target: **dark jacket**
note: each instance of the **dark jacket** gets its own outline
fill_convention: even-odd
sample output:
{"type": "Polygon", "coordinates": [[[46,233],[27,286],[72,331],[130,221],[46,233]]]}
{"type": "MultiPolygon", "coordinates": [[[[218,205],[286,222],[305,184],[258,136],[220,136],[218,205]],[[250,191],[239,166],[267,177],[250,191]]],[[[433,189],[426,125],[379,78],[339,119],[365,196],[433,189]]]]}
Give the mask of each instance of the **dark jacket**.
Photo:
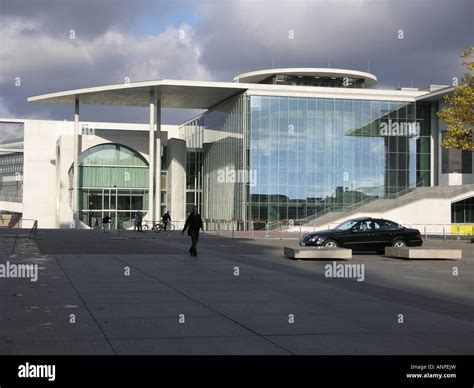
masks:
{"type": "Polygon", "coordinates": [[[184,226],[183,231],[184,232],[189,226],[188,233],[192,230],[198,231],[203,228],[203,223],[200,214],[193,215],[195,214],[191,213],[188,217],[184,226]]]}

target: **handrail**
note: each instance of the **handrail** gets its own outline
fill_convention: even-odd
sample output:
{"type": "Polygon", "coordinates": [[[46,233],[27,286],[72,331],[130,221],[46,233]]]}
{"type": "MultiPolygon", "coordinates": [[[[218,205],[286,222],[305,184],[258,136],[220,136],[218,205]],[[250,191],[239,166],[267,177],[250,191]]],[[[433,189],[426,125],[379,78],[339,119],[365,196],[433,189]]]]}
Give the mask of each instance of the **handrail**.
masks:
{"type": "Polygon", "coordinates": [[[309,222],[314,220],[326,214],[333,212],[349,212],[362,206],[370,202],[380,199],[394,199],[398,198],[415,190],[416,188],[423,187],[422,182],[418,182],[415,187],[408,187],[397,192],[392,194],[392,193],[379,197],[374,196],[372,197],[367,197],[359,201],[348,206],[342,205],[342,210],[334,210],[341,206],[333,203],[329,206],[318,212],[306,218],[306,221],[309,222]]]}
{"type": "MultiPolygon", "coordinates": [[[[320,217],[333,211],[337,208],[341,206],[340,204],[336,204],[332,203],[332,204],[308,217],[304,219],[306,223],[307,222],[314,220],[320,217]]],[[[367,197],[362,200],[347,206],[342,205],[342,209],[342,210],[339,211],[343,212],[350,211],[363,205],[370,202],[381,198],[377,197],[367,197]]]]}
{"type": "Polygon", "coordinates": [[[38,228],[38,220],[34,220],[34,222],[33,226],[30,231],[28,238],[31,239],[32,234],[33,235],[35,239],[36,237],[36,236],[38,228]]]}

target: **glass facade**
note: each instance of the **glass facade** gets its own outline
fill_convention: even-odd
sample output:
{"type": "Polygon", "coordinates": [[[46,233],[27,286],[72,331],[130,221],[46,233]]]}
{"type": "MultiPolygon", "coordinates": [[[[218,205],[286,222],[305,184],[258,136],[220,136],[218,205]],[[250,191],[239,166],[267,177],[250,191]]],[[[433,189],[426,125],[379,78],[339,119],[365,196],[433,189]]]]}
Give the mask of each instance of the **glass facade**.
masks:
{"type": "Polygon", "coordinates": [[[269,77],[259,82],[259,83],[264,84],[284,85],[307,86],[332,87],[359,88],[365,87],[365,80],[361,78],[337,77],[311,76],[277,74],[269,77]]]}
{"type": "Polygon", "coordinates": [[[248,171],[248,116],[249,96],[242,94],[225,101],[203,115],[187,123],[181,127],[181,135],[186,141],[187,150],[186,161],[187,182],[186,205],[188,211],[193,204],[197,205],[203,215],[209,222],[220,220],[240,220],[245,219],[246,209],[246,196],[248,192],[248,180],[244,179],[248,171]]]}
{"type": "Polygon", "coordinates": [[[429,186],[430,140],[429,106],[413,103],[388,101],[283,97],[251,96],[250,169],[256,171],[257,183],[250,187],[249,218],[253,220],[271,221],[294,220],[308,220],[328,211],[340,211],[347,210],[375,198],[394,196],[416,186],[429,186]]]}
{"type": "Polygon", "coordinates": [[[23,202],[23,182],[24,156],[23,152],[24,148],[24,122],[10,122],[0,121],[0,132],[2,135],[0,141],[0,200],[7,202],[23,202]]]}
{"type": "Polygon", "coordinates": [[[19,152],[12,153],[6,153],[0,156],[0,199],[4,201],[17,202],[21,202],[23,197],[23,153],[19,152]]]}
{"type": "Polygon", "coordinates": [[[148,164],[144,158],[134,150],[119,144],[102,144],[90,148],[82,153],[79,160],[79,209],[81,221],[91,227],[99,226],[103,217],[107,216],[111,217],[111,228],[131,228],[136,212],[140,211],[145,214],[148,208],[148,164]]]}
{"type": "Polygon", "coordinates": [[[202,176],[203,158],[203,154],[200,150],[194,149],[186,151],[186,214],[190,213],[193,206],[197,206],[199,211],[202,212],[202,176]]]}
{"type": "Polygon", "coordinates": [[[474,197],[471,197],[464,200],[456,202],[451,205],[451,223],[474,223],[474,197]]]}
{"type": "Polygon", "coordinates": [[[399,196],[414,187],[430,185],[430,104],[392,101],[274,96],[257,96],[244,94],[228,100],[182,127],[188,146],[202,153],[202,167],[203,213],[207,219],[267,221],[307,221],[327,212],[348,210],[376,198],[399,196]]]}

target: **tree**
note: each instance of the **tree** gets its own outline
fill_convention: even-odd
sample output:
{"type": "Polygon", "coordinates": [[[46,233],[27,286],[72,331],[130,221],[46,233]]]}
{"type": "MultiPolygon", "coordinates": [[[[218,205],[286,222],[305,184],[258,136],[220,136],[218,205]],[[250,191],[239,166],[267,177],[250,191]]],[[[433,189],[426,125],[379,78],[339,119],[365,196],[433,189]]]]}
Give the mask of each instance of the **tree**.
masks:
{"type": "Polygon", "coordinates": [[[474,117],[474,75],[469,72],[474,71],[474,61],[471,57],[474,53],[474,47],[470,47],[462,52],[461,57],[461,63],[469,70],[463,76],[460,84],[456,86],[452,95],[445,96],[445,100],[449,105],[441,110],[438,114],[439,119],[447,124],[447,130],[444,138],[441,144],[442,148],[450,148],[474,151],[473,135],[474,117]]]}

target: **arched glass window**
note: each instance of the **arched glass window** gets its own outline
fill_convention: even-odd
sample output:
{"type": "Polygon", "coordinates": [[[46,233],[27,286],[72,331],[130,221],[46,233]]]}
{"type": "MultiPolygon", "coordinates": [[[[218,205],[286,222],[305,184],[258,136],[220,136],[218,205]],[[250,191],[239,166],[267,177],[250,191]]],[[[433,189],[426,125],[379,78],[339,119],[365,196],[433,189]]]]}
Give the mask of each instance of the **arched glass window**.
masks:
{"type": "Polygon", "coordinates": [[[148,163],[139,153],[125,146],[117,144],[102,144],[93,147],[83,152],[80,157],[79,162],[79,186],[82,188],[102,187],[107,188],[148,188],[148,163]]]}
{"type": "Polygon", "coordinates": [[[137,152],[125,146],[118,144],[102,144],[90,148],[82,153],[79,160],[79,166],[119,166],[142,167],[148,167],[148,164],[144,158],[137,152]]]}
{"type": "MultiPolygon", "coordinates": [[[[139,153],[128,147],[118,144],[102,144],[92,147],[81,153],[79,160],[79,191],[78,195],[79,207],[79,219],[90,227],[98,227],[105,216],[110,217],[111,221],[110,228],[131,228],[137,213],[146,214],[148,207],[148,163],[139,153]]],[[[73,173],[73,166],[70,170],[70,187],[73,187],[72,177],[73,173]]]]}

